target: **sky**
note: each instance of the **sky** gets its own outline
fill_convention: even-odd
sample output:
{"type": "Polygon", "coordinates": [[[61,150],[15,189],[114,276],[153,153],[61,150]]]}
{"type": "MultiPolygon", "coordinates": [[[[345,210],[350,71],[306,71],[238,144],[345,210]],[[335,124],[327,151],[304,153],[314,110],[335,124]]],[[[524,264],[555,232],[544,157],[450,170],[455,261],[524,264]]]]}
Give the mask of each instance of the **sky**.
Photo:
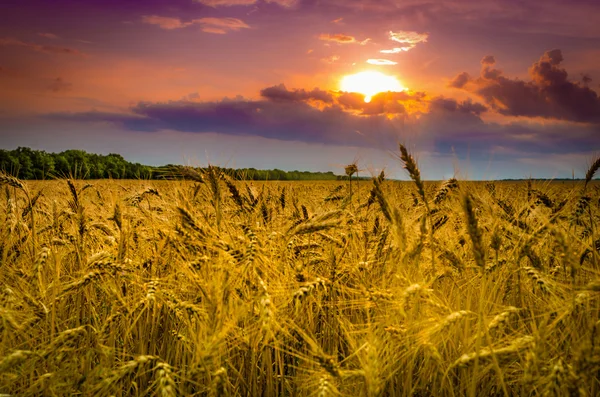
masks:
{"type": "MultiPolygon", "coordinates": [[[[398,142],[407,146],[417,158],[424,179],[551,178],[582,177],[591,161],[600,154],[600,2],[596,0],[449,0],[4,0],[0,17],[0,149],[13,149],[22,146],[54,152],[69,149],[122,154],[127,160],[151,165],[180,164],[294,170],[343,172],[344,166],[356,161],[362,175],[376,174],[383,168],[391,178],[407,178],[398,157],[398,142]],[[381,92],[367,95],[360,88],[342,86],[343,78],[363,72],[379,72],[399,83],[381,87],[381,92]]],[[[362,79],[368,89],[379,88],[374,80],[362,79]]]]}

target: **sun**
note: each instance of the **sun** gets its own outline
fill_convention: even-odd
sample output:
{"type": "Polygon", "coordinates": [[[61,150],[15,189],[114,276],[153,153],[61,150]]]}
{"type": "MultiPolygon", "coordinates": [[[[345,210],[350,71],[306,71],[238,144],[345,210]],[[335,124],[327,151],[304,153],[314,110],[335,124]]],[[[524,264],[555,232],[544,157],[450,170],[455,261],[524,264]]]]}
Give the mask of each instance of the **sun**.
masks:
{"type": "Polygon", "coordinates": [[[374,71],[366,71],[343,77],[340,83],[340,87],[342,91],[360,93],[365,95],[364,101],[367,103],[371,101],[372,97],[377,93],[390,91],[399,92],[405,90],[405,88],[395,77],[386,75],[382,73],[374,71]]]}

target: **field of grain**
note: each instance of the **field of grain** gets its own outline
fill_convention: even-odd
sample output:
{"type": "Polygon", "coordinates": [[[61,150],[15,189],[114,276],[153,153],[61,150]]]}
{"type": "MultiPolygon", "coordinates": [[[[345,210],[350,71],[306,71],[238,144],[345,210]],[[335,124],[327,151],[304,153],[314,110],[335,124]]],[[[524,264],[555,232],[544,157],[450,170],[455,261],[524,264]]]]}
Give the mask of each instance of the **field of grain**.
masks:
{"type": "Polygon", "coordinates": [[[381,175],[368,182],[235,182],[215,168],[184,171],[187,181],[22,181],[0,174],[0,393],[21,396],[148,396],[381,396],[598,395],[600,362],[599,185],[595,182],[422,182],[408,155],[403,160],[413,182],[386,181],[381,175]]]}

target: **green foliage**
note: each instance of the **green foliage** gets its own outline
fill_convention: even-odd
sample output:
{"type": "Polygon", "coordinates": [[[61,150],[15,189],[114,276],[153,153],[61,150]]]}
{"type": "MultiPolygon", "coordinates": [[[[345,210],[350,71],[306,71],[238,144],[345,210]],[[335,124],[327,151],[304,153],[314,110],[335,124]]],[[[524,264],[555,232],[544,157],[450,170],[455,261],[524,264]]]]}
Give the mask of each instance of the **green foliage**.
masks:
{"type": "MultiPolygon", "coordinates": [[[[40,180],[66,177],[78,179],[162,179],[171,177],[174,165],[168,165],[155,167],[129,162],[119,154],[100,155],[79,150],[68,150],[58,153],[49,153],[42,150],[34,150],[24,147],[20,147],[14,150],[0,150],[0,170],[24,180],[40,180]]],[[[279,169],[267,170],[258,170],[254,168],[244,168],[238,169],[215,167],[237,180],[254,180],[259,181],[278,180],[282,181],[289,180],[335,180],[342,178],[331,172],[285,171],[279,169]]]]}
{"type": "Polygon", "coordinates": [[[82,150],[68,150],[58,153],[49,153],[42,150],[34,150],[24,147],[20,147],[14,150],[0,150],[0,170],[24,180],[36,179],[40,180],[64,177],[70,177],[78,179],[101,179],[105,178],[120,179],[151,179],[153,175],[153,167],[143,165],[126,161],[120,154],[100,155],[86,152],[82,150]]]}

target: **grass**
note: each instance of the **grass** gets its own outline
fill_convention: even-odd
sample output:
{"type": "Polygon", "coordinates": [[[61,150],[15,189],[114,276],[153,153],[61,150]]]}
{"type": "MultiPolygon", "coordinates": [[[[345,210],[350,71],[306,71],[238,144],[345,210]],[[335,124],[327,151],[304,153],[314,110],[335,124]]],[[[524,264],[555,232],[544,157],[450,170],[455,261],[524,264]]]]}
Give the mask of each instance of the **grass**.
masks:
{"type": "Polygon", "coordinates": [[[24,182],[3,174],[0,178],[0,393],[22,396],[55,395],[338,396],[597,395],[600,391],[600,283],[598,227],[600,187],[592,178],[599,165],[593,162],[585,182],[473,182],[452,180],[440,183],[422,181],[415,159],[404,149],[400,156],[413,182],[386,181],[383,174],[371,181],[246,183],[232,180],[213,167],[203,172],[181,170],[193,176],[192,181],[68,181],[24,182]]]}

